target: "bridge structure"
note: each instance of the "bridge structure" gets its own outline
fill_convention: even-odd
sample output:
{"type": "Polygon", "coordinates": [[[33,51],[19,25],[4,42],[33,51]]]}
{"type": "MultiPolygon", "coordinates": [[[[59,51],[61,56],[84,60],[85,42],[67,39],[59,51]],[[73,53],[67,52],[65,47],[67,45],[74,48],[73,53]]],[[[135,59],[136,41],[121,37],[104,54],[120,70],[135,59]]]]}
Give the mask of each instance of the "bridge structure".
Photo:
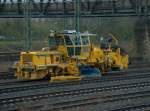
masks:
{"type": "MultiPolygon", "coordinates": [[[[26,14],[25,10],[26,2],[30,2],[26,5],[28,5],[28,10],[30,13],[30,17],[33,18],[59,18],[70,17],[74,17],[75,6],[74,5],[77,0],[0,0],[0,18],[24,18],[25,14],[26,14]]],[[[150,0],[79,0],[80,2],[80,16],[83,17],[111,17],[130,16],[150,16],[150,0]]]]}

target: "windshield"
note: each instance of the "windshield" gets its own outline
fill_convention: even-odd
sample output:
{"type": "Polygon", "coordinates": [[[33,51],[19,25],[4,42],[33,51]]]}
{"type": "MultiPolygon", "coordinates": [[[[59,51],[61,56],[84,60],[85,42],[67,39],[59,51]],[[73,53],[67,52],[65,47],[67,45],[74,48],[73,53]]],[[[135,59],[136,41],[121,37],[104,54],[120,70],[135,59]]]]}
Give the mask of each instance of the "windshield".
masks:
{"type": "Polygon", "coordinates": [[[81,36],[82,40],[82,45],[88,45],[89,43],[89,41],[88,36],[81,36]]]}
{"type": "Polygon", "coordinates": [[[73,44],[69,36],[67,36],[69,35],[65,36],[65,39],[66,45],[73,45],[73,44]]]}
{"type": "Polygon", "coordinates": [[[81,45],[80,35],[76,34],[72,34],[71,36],[70,34],[70,37],[74,45],[81,45]]]}
{"type": "Polygon", "coordinates": [[[69,34],[71,35],[66,35],[65,38],[66,45],[81,45],[81,43],[80,36],[79,36],[75,34],[69,34]]]}

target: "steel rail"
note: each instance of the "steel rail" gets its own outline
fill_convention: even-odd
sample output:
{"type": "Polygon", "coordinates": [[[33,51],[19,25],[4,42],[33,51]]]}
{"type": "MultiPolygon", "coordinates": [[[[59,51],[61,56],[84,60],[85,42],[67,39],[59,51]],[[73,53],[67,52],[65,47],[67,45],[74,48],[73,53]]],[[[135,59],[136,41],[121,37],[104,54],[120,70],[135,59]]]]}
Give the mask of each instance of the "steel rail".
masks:
{"type": "MultiPolygon", "coordinates": [[[[98,97],[100,96],[92,97],[87,97],[87,99],[83,99],[74,101],[60,102],[54,103],[56,104],[53,104],[49,105],[54,107],[50,108],[48,108],[47,107],[48,111],[60,110],[61,109],[66,110],[64,109],[69,109],[77,107],[82,107],[94,105],[98,106],[101,105],[109,103],[114,104],[114,102],[118,102],[119,103],[121,101],[125,103],[126,102],[127,104],[129,99],[136,100],[142,98],[142,99],[146,98],[144,99],[150,98],[150,91],[140,91],[142,92],[137,92],[125,94],[122,94],[109,96],[98,97]]],[[[116,109],[114,108],[116,110],[110,110],[113,111],[129,111],[129,109],[132,110],[136,108],[136,109],[140,109],[142,108],[149,107],[150,109],[150,103],[149,105],[145,105],[141,104],[143,105],[136,107],[138,106],[134,106],[130,107],[129,106],[125,108],[126,107],[116,109]]]]}
{"type": "MultiPolygon", "coordinates": [[[[31,95],[18,97],[12,98],[0,99],[0,108],[9,108],[9,106],[15,106],[16,104],[18,105],[24,103],[26,104],[27,103],[31,101],[39,101],[43,99],[54,98],[61,97],[67,97],[71,96],[71,97],[75,96],[75,97],[87,95],[85,96],[88,97],[88,95],[103,92],[113,92],[123,90],[131,90],[131,88],[134,92],[134,89],[141,88],[145,88],[143,89],[150,88],[150,81],[148,82],[137,83],[131,84],[120,84],[112,86],[102,87],[86,88],[79,89],[73,90],[69,90],[61,92],[47,93],[48,94],[31,95]],[[8,107],[5,107],[6,106],[8,107]]],[[[113,96],[106,96],[102,98],[106,101],[102,101],[104,102],[111,102],[123,100],[127,99],[131,98],[136,95],[135,99],[136,98],[137,100],[137,97],[145,97],[143,96],[149,97],[150,95],[150,90],[147,91],[141,91],[137,93],[137,92],[132,93],[134,94],[124,94],[120,96],[120,94],[115,95],[117,96],[111,95],[113,96]],[[112,97],[116,99],[111,99],[112,97]],[[118,97],[119,95],[119,99],[118,97]]]]}
{"type": "Polygon", "coordinates": [[[0,94],[5,93],[17,92],[22,91],[32,90],[36,89],[49,88],[56,87],[69,86],[78,85],[91,84],[95,83],[108,82],[118,82],[127,80],[140,79],[145,79],[143,78],[147,79],[150,78],[150,73],[142,73],[138,74],[133,74],[126,76],[110,77],[94,78],[90,78],[84,79],[80,81],[73,81],[61,83],[50,83],[43,81],[37,81],[35,84],[35,81],[30,82],[32,81],[28,82],[30,83],[25,84],[23,83],[27,83],[24,81],[23,82],[19,81],[17,83],[19,84],[14,84],[14,86],[10,86],[10,85],[6,87],[7,86],[1,87],[0,85],[0,94]],[[21,83],[22,83],[24,84],[22,85],[21,83]]]}
{"type": "MultiPolygon", "coordinates": [[[[120,71],[111,71],[107,73],[106,72],[106,76],[115,76],[122,75],[123,77],[123,74],[128,75],[131,73],[146,73],[150,71],[150,68],[148,67],[146,68],[139,68],[141,69],[137,68],[131,69],[120,71]]],[[[15,80],[13,80],[13,81],[8,79],[8,80],[5,81],[5,79],[4,81],[2,77],[1,79],[1,75],[0,78],[0,86],[4,85],[3,86],[7,85],[11,85],[15,84],[16,86],[17,82],[19,85],[19,82],[24,81],[22,82],[27,82],[27,79],[26,81],[22,80],[16,80],[14,78],[10,78],[15,80]]],[[[7,75],[5,76],[9,75],[9,73],[12,75],[12,72],[4,72],[0,73],[0,76],[1,74],[4,75],[4,73],[7,75]]]]}

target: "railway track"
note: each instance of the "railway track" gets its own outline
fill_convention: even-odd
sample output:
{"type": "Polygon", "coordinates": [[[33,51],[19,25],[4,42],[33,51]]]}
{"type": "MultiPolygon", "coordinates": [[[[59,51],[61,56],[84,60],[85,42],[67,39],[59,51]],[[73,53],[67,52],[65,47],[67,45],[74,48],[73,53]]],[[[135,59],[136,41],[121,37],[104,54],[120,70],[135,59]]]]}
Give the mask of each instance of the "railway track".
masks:
{"type": "MultiPolygon", "coordinates": [[[[48,105],[54,107],[50,107],[44,110],[52,111],[63,110],[61,109],[66,110],[68,109],[71,110],[74,108],[74,110],[77,106],[79,110],[79,108],[81,108],[90,107],[88,106],[93,107],[95,107],[90,111],[93,111],[93,109],[100,111],[103,110],[101,111],[105,110],[110,111],[108,110],[113,111],[127,111],[131,110],[130,111],[134,109],[139,109],[143,110],[141,109],[148,107],[146,108],[150,108],[150,106],[148,105],[141,105],[137,107],[136,103],[135,106],[129,106],[129,100],[133,100],[132,101],[145,99],[148,103],[148,99],[150,99],[150,91],[142,91],[138,92],[139,91],[131,93],[126,94],[122,94],[110,96],[101,96],[97,95],[86,97],[81,99],[64,102],[59,102],[52,104],[48,105]],[[117,108],[116,109],[116,105],[120,103],[118,102],[124,102],[124,105],[128,105],[125,107],[125,106],[118,108],[117,108]],[[111,103],[112,106],[111,107],[107,106],[107,109],[105,106],[104,108],[101,106],[100,105],[106,104],[110,103],[111,103]],[[115,104],[112,102],[116,102],[115,104]],[[111,110],[112,109],[114,110],[111,110]]],[[[119,107],[119,105],[117,106],[118,107],[119,107]]],[[[41,106],[42,108],[42,105],[41,106]]]]}
{"type": "MultiPolygon", "coordinates": [[[[130,66],[134,68],[130,68],[126,70],[120,71],[114,71],[108,72],[108,74],[113,74],[114,73],[118,75],[118,73],[122,74],[130,72],[146,72],[150,71],[150,70],[149,66],[143,67],[142,66],[141,68],[142,64],[140,64],[140,70],[139,67],[135,67],[135,66],[136,65],[130,66]]],[[[3,80],[10,79],[15,79],[14,74],[11,70],[10,72],[0,72],[0,80],[2,80],[5,79],[3,80]]],[[[111,76],[112,76],[113,75],[111,75],[111,76]]]]}
{"type": "Polygon", "coordinates": [[[141,64],[133,64],[129,65],[129,69],[137,68],[141,68],[150,67],[150,63],[145,63],[141,64]]]}
{"type": "Polygon", "coordinates": [[[5,93],[9,93],[23,91],[38,89],[47,88],[62,87],[66,86],[81,85],[97,83],[106,84],[110,83],[111,85],[114,81],[114,83],[127,80],[142,79],[146,79],[146,81],[149,77],[150,79],[150,73],[139,73],[141,74],[136,74],[125,76],[118,76],[111,78],[113,77],[109,77],[95,78],[90,78],[84,79],[81,81],[73,81],[61,83],[50,83],[46,81],[47,82],[43,81],[36,81],[36,84],[35,81],[18,81],[15,83],[14,84],[10,82],[10,84],[7,84],[7,87],[5,83],[4,84],[0,84],[0,94],[5,93]]]}
{"type": "MultiPolygon", "coordinates": [[[[145,82],[141,82],[137,81],[136,83],[119,84],[115,85],[101,87],[97,86],[93,87],[93,86],[89,88],[83,88],[71,90],[72,89],[65,91],[61,91],[48,93],[49,91],[46,93],[28,95],[12,97],[12,94],[9,98],[8,96],[3,98],[1,96],[0,101],[0,108],[5,108],[11,110],[17,110],[12,108],[15,108],[12,106],[26,105],[27,102],[27,105],[30,101],[31,103],[35,102],[40,101],[44,99],[50,99],[51,97],[51,104],[56,104],[57,101],[55,100],[59,100],[59,103],[61,102],[64,103],[64,101],[68,101],[69,96],[72,100],[74,100],[70,97],[75,97],[78,99],[81,95],[81,97],[86,96],[88,99],[89,97],[89,95],[97,94],[101,94],[101,96],[105,96],[102,98],[105,100],[105,104],[107,102],[114,102],[114,100],[110,99],[111,97],[115,98],[114,93],[115,93],[117,98],[119,95],[121,99],[122,98],[123,100],[124,95],[127,95],[129,95],[130,92],[129,91],[132,91],[133,94],[131,94],[130,97],[135,96],[135,92],[138,91],[140,95],[146,93],[146,97],[150,96],[150,81],[145,82]],[[122,94],[120,93],[124,93],[125,94],[121,96],[120,95],[122,94]],[[128,89],[128,93],[127,94],[126,93],[126,92],[128,89]],[[140,91],[145,91],[145,93],[144,93],[140,91]],[[147,90],[142,90],[145,89],[147,90]],[[109,95],[111,94],[112,96],[109,95]],[[106,98],[107,96],[107,100],[106,98]],[[108,100],[109,98],[109,101],[108,100]]],[[[75,104],[75,102],[72,103],[75,104]]],[[[44,89],[43,91],[45,92],[44,89]]],[[[136,97],[137,99],[137,96],[136,97]]]]}
{"type": "Polygon", "coordinates": [[[7,79],[14,79],[15,78],[13,72],[0,72],[0,81],[2,79],[6,80],[7,79]]]}
{"type": "Polygon", "coordinates": [[[132,106],[124,107],[112,110],[109,111],[150,111],[150,104],[140,104],[142,105],[138,105],[132,106]]]}
{"type": "MultiPolygon", "coordinates": [[[[122,73],[129,72],[144,71],[147,71],[149,69],[150,71],[149,67],[150,69],[150,63],[149,62],[145,63],[141,63],[135,64],[130,65],[128,70],[120,71],[113,71],[108,73],[111,74],[114,72],[115,73],[120,73],[118,72],[122,73]]],[[[2,80],[5,79],[3,80],[10,79],[15,79],[14,74],[11,69],[9,72],[0,72],[0,80],[2,80]]]]}
{"type": "Polygon", "coordinates": [[[1,63],[3,60],[3,62],[8,61],[14,61],[18,60],[19,56],[20,53],[18,52],[0,52],[0,59],[1,63]]]}
{"type": "MultiPolygon", "coordinates": [[[[108,75],[113,76],[113,73],[115,75],[119,75],[120,73],[120,75],[129,73],[133,72],[131,73],[137,73],[135,72],[139,73],[144,72],[149,72],[150,70],[150,66],[145,67],[141,67],[140,70],[138,66],[138,68],[133,66],[133,68],[130,68],[126,70],[120,71],[114,71],[108,72],[108,74],[106,75],[110,76],[108,75]]],[[[13,72],[0,72],[0,80],[6,80],[9,79],[7,80],[14,79],[15,79],[14,74],[13,72]]]]}
{"type": "MultiPolygon", "coordinates": [[[[91,107],[95,107],[90,111],[93,111],[93,109],[97,111],[97,110],[99,111],[103,110],[112,111],[127,111],[131,110],[130,111],[134,109],[140,109],[142,110],[144,108],[150,108],[150,105],[143,105],[137,106],[135,103],[135,106],[130,107],[128,106],[120,108],[115,108],[114,106],[117,106],[114,104],[119,104],[120,100],[122,102],[124,102],[124,104],[129,105],[129,100],[130,98],[133,102],[133,100],[138,100],[136,99],[140,100],[142,98],[143,100],[143,98],[148,100],[149,98],[150,100],[150,91],[143,91],[139,92],[135,92],[126,94],[122,94],[110,96],[102,96],[104,97],[97,95],[92,96],[94,95],[92,95],[88,97],[84,97],[84,100],[83,98],[79,99],[71,100],[73,101],[59,102],[51,104],[48,105],[53,107],[50,107],[43,109],[46,111],[51,111],[64,110],[62,111],[67,110],[72,110],[73,108],[75,109],[76,107],[81,108],[82,108],[82,109],[90,106],[91,107]],[[109,108],[104,108],[101,106],[100,105],[106,104],[109,103],[113,103],[110,105],[114,105],[110,109],[108,105],[107,107],[109,108]],[[114,100],[117,103],[113,104],[114,100]],[[114,110],[111,110],[112,109],[114,110]]],[[[41,110],[43,106],[41,104],[41,110]]]]}
{"type": "Polygon", "coordinates": [[[121,71],[111,71],[105,74],[108,76],[112,76],[121,75],[135,73],[145,73],[150,72],[150,68],[148,67],[146,68],[141,68],[129,69],[121,71]]]}
{"type": "Polygon", "coordinates": [[[139,110],[145,107],[148,111],[150,104],[145,104],[150,102],[150,63],[139,63],[136,65],[130,65],[128,70],[123,71],[119,71],[109,72],[106,76],[98,78],[86,78],[81,81],[72,81],[60,83],[50,83],[47,81],[21,81],[11,78],[11,72],[8,76],[8,73],[0,73],[1,77],[0,78],[0,110],[22,110],[26,109],[27,111],[31,109],[43,111],[65,110],[69,111],[77,107],[79,108],[89,108],[87,111],[91,108],[98,109],[96,110],[119,111],[139,110]],[[120,103],[124,101],[124,104],[120,103]],[[136,104],[133,105],[134,101],[136,104]]]}

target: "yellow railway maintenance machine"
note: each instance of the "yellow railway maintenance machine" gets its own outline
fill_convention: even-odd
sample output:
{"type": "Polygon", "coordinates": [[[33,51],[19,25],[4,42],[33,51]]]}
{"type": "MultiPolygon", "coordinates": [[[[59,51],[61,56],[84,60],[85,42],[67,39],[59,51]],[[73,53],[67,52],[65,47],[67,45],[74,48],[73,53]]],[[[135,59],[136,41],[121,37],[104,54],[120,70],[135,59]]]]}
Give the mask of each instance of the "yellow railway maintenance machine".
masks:
{"type": "Polygon", "coordinates": [[[49,47],[47,48],[43,48],[42,51],[36,52],[21,52],[19,62],[14,65],[15,72],[15,76],[19,79],[32,80],[47,78],[48,78],[52,81],[58,81],[80,79],[84,76],[91,75],[100,75],[100,68],[103,63],[104,63],[103,56],[103,51],[99,46],[99,42],[97,38],[98,36],[94,34],[89,34],[88,32],[84,33],[78,33],[75,31],[66,31],[58,33],[54,32],[51,31],[50,35],[49,36],[49,47]]]}
{"type": "Polygon", "coordinates": [[[80,79],[80,77],[78,73],[78,69],[70,64],[65,64],[62,59],[63,56],[62,53],[61,53],[57,51],[47,51],[49,52],[43,51],[39,51],[41,52],[21,52],[20,57],[20,61],[14,65],[15,69],[15,76],[19,79],[30,80],[34,80],[46,78],[50,79],[52,81],[58,81],[67,80],[80,79]]]}
{"type": "MultiPolygon", "coordinates": [[[[101,51],[99,37],[95,34],[91,34],[87,32],[83,33],[81,33],[74,31],[65,31],[61,33],[56,33],[55,32],[54,37],[49,37],[49,39],[50,42],[54,41],[50,39],[55,39],[56,41],[57,47],[54,49],[56,50],[62,53],[63,53],[64,58],[63,58],[66,62],[70,64],[74,64],[79,70],[80,77],[81,76],[100,76],[101,74],[101,67],[103,66],[104,62],[104,54],[102,49],[101,51]]],[[[55,44],[54,46],[49,46],[51,47],[55,48],[55,44]]],[[[52,43],[48,43],[51,44],[53,44],[52,43]]]]}
{"type": "Polygon", "coordinates": [[[105,40],[101,40],[104,42],[100,42],[101,46],[101,49],[103,49],[105,56],[105,60],[109,62],[107,62],[108,64],[106,65],[109,65],[111,70],[118,70],[127,69],[128,67],[129,62],[128,58],[129,60],[128,54],[124,51],[125,50],[118,45],[118,41],[117,39],[113,34],[109,33],[108,36],[109,34],[108,38],[105,38],[105,40]]]}
{"type": "Polygon", "coordinates": [[[106,49],[100,47],[100,41],[99,37],[95,34],[89,34],[88,32],[82,33],[81,33],[74,31],[66,31],[57,33],[52,31],[51,32],[48,38],[49,40],[49,47],[45,48],[42,49],[42,51],[36,52],[21,52],[20,57],[20,61],[14,65],[15,72],[15,76],[19,79],[34,80],[46,78],[48,78],[52,81],[76,80],[80,80],[82,77],[89,76],[101,76],[101,73],[103,73],[107,71],[115,66],[120,66],[118,67],[124,68],[123,57],[120,53],[119,49],[118,49],[114,52],[110,46],[106,49]]]}

